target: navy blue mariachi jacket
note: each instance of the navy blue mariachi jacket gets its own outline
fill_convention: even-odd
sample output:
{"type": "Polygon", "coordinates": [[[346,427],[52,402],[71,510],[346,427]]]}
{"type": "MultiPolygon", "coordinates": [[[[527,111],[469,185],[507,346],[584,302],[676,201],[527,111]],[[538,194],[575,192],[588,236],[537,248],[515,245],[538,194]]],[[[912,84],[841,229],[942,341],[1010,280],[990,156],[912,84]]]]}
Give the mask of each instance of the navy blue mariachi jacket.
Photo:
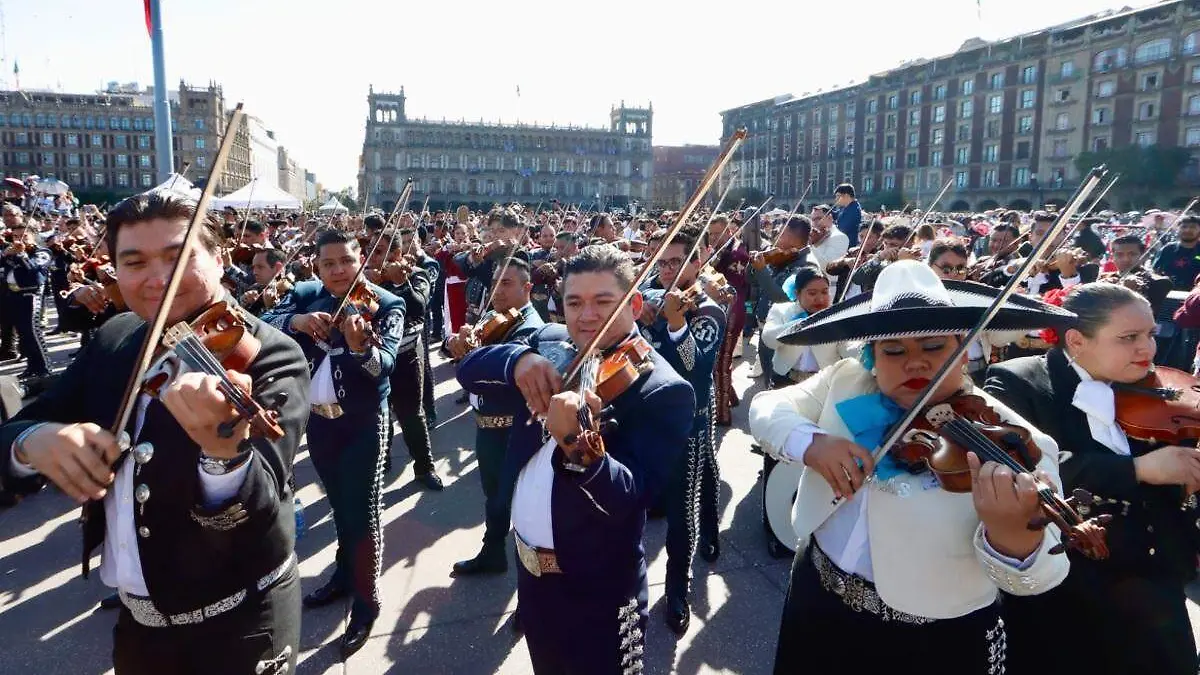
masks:
{"type": "MultiPolygon", "coordinates": [[[[726,328],[726,312],[704,293],[703,298],[696,310],[687,311],[683,334],[678,341],[673,341],[670,337],[665,315],[660,311],[655,323],[649,327],[641,326],[642,333],[655,349],[675,370],[691,384],[696,396],[696,414],[701,414],[707,407],[712,389],[714,367],[722,345],[726,328]]],[[[659,302],[663,295],[663,290],[651,289],[642,293],[647,301],[659,302]]]]}
{"type": "MultiPolygon", "coordinates": [[[[497,416],[512,415],[518,411],[525,408],[523,400],[519,395],[514,398],[510,396],[478,396],[476,414],[486,416],[497,416]]],[[[546,324],[530,302],[520,309],[523,317],[522,322],[513,328],[503,339],[504,343],[517,343],[526,344],[526,340],[546,324]]],[[[457,372],[460,383],[466,390],[471,391],[466,382],[462,380],[462,369],[457,372]]],[[[494,311],[489,311],[481,320],[486,320],[494,311]]]]}
{"type": "MultiPolygon", "coordinates": [[[[555,473],[552,491],[553,534],[558,561],[564,573],[597,587],[626,590],[644,585],[645,563],[643,536],[647,508],[654,503],[669,481],[691,430],[695,400],[691,387],[657,353],[651,352],[653,369],[609,404],[617,425],[604,433],[606,455],[581,475],[563,468],[564,453],[556,449],[554,460],[555,473]]],[[[458,377],[468,391],[485,397],[521,400],[521,394],[514,382],[514,369],[519,358],[533,350],[560,364],[569,360],[574,351],[565,326],[549,323],[528,338],[528,344],[509,343],[482,347],[468,354],[459,364],[458,377]]],[[[542,424],[526,424],[531,414],[522,405],[515,415],[500,483],[506,491],[496,503],[509,504],[519,473],[550,437],[544,434],[542,424]]]]}
{"type": "Polygon", "coordinates": [[[23,290],[35,290],[45,284],[48,279],[53,261],[52,253],[47,249],[35,245],[24,254],[12,255],[0,255],[0,283],[8,286],[8,277],[11,272],[16,286],[23,290]]]}
{"type": "Polygon", "coordinates": [[[403,300],[384,289],[364,281],[371,290],[379,295],[379,308],[372,321],[372,326],[383,343],[382,347],[370,347],[363,356],[352,354],[340,332],[335,330],[327,351],[306,334],[293,330],[290,323],[295,315],[316,312],[334,313],[341,301],[326,290],[321,281],[306,281],[298,284],[261,318],[294,339],[301,347],[308,362],[310,375],[314,375],[325,357],[330,358],[337,398],[346,413],[375,415],[390,392],[390,374],[393,369],[398,345],[404,332],[405,305],[403,300]]]}
{"type": "Polygon", "coordinates": [[[397,353],[403,353],[412,348],[423,333],[425,316],[432,295],[433,281],[437,275],[437,267],[431,274],[423,259],[413,269],[405,283],[400,285],[387,281],[381,284],[383,288],[401,299],[404,303],[405,317],[403,336],[397,347],[397,353]]]}

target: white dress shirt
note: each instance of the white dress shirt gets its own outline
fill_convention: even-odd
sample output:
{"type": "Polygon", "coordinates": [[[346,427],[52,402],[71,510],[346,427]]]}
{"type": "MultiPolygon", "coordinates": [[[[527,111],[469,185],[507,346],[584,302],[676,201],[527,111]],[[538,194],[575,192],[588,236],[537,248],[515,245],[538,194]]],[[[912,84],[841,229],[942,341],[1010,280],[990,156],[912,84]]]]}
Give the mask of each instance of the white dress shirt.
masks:
{"type": "MultiPolygon", "coordinates": [[[[844,257],[849,249],[849,240],[846,234],[834,227],[826,237],[818,244],[811,246],[811,253],[822,272],[826,264],[844,257]]],[[[825,274],[832,285],[836,280],[836,276],[825,274]]]]}
{"type": "Polygon", "coordinates": [[[1095,440],[1119,455],[1130,456],[1131,452],[1126,434],[1115,421],[1115,401],[1113,392],[1110,384],[1095,380],[1088,372],[1073,361],[1068,362],[1082,380],[1074,393],[1072,405],[1086,414],[1090,434],[1095,440]]]}
{"type": "Polygon", "coordinates": [[[554,474],[552,459],[557,442],[551,437],[521,470],[514,490],[511,509],[513,529],[528,546],[553,550],[554,546],[552,522],[552,493],[554,474]]]}
{"type": "Polygon", "coordinates": [[[327,355],[314,373],[310,383],[310,405],[323,405],[336,404],[338,401],[335,387],[332,379],[331,358],[327,355]]]}
{"type": "MultiPolygon", "coordinates": [[[[103,499],[106,522],[106,529],[99,572],[102,582],[106,585],[136,596],[149,596],[139,555],[134,516],[134,482],[136,465],[129,452],[119,468],[114,481],[103,499]]],[[[223,475],[211,475],[198,468],[206,505],[219,504],[237,493],[254,459],[253,455],[237,469],[223,475]]],[[[134,443],[140,433],[150,396],[143,394],[139,399],[135,426],[134,443]]],[[[12,465],[13,472],[19,477],[36,475],[35,469],[17,461],[14,453],[12,465]]]]}

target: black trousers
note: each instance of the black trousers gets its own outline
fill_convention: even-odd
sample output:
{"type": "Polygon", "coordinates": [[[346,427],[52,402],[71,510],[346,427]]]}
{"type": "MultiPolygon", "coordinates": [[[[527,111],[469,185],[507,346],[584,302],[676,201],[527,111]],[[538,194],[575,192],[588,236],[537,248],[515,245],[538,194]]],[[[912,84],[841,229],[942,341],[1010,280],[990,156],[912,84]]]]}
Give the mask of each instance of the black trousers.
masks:
{"type": "Polygon", "coordinates": [[[259,598],[247,600],[243,605],[214,619],[190,626],[146,627],[136,622],[127,608],[122,608],[114,629],[113,663],[117,675],[277,675],[294,673],[299,649],[301,588],[298,570],[294,565],[293,569],[259,598]]]}
{"type": "Polygon", "coordinates": [[[716,459],[713,432],[713,406],[710,399],[708,405],[697,410],[687,448],[680,458],[665,494],[665,504],[668,526],[666,538],[667,564],[665,592],[673,596],[686,596],[689,591],[691,565],[698,541],[715,542],[718,536],[719,470],[716,459]]]}
{"type": "Polygon", "coordinates": [[[414,463],[414,470],[419,475],[432,472],[434,468],[429,428],[423,403],[426,377],[424,362],[426,357],[423,338],[418,338],[416,344],[407,351],[396,355],[394,369],[391,375],[391,391],[389,398],[394,417],[399,422],[403,438],[414,463]]]}
{"type": "Polygon", "coordinates": [[[9,298],[14,295],[6,286],[0,283],[0,352],[11,353],[16,353],[15,345],[16,333],[16,324],[14,315],[8,308],[10,302],[9,298]]]}
{"type": "MultiPolygon", "coordinates": [[[[43,333],[41,325],[43,301],[41,290],[36,291],[8,292],[4,295],[4,303],[0,311],[7,321],[11,321],[18,335],[20,353],[27,361],[25,373],[36,375],[48,374],[48,368],[43,333]]],[[[7,328],[0,326],[0,331],[7,328]]]]}
{"type": "MultiPolygon", "coordinates": [[[[796,554],[784,607],[774,669],[776,675],[792,675],[798,673],[849,672],[858,673],[917,672],[923,675],[994,675],[1005,672],[1006,632],[996,604],[960,617],[919,624],[883,620],[879,615],[851,609],[840,596],[824,588],[817,570],[812,563],[811,546],[796,554]]],[[[1045,645],[1049,649],[1060,642],[1047,635],[1045,645]]]]}

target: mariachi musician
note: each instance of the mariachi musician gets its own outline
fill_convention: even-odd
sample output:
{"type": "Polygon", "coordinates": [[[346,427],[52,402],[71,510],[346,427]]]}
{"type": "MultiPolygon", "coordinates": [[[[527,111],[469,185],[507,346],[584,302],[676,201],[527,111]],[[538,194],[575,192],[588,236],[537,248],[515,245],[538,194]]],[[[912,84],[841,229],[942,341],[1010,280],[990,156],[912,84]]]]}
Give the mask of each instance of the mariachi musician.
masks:
{"type": "Polygon", "coordinates": [[[1115,272],[1101,274],[1099,280],[1120,283],[1137,292],[1147,299],[1155,316],[1158,316],[1163,303],[1172,289],[1172,283],[1169,277],[1157,274],[1144,264],[1140,264],[1146,251],[1146,246],[1142,238],[1134,234],[1127,234],[1116,237],[1111,243],[1112,259],[1117,268],[1115,272]]]}
{"type": "MultiPolygon", "coordinates": [[[[126,453],[104,426],[114,425],[149,322],[154,319],[197,203],[173,193],[155,192],[129,197],[109,214],[106,226],[123,294],[132,310],[107,322],[52,387],[0,428],[0,461],[6,485],[27,493],[49,479],[84,506],[84,575],[94,549],[103,545],[100,580],[117,589],[123,606],[114,631],[113,661],[117,675],[195,672],[281,674],[294,670],[298,651],[300,584],[294,553],[292,466],[308,412],[308,379],[300,349],[278,331],[237,309],[234,314],[261,346],[245,372],[228,374],[236,385],[275,407],[281,437],[251,436],[244,422],[228,437],[218,429],[233,416],[217,375],[191,371],[178,375],[153,398],[143,393],[127,428],[133,447],[126,453]]],[[[236,307],[221,287],[219,224],[207,216],[194,226],[204,228],[167,312],[167,323],[190,321],[222,299],[236,307]]]]}
{"type": "MultiPolygon", "coordinates": [[[[808,254],[802,249],[807,245],[811,230],[811,221],[807,216],[797,215],[788,219],[769,251],[750,251],[751,276],[758,290],[755,318],[759,323],[764,322],[771,305],[789,300],[783,285],[801,265],[807,264],[808,254]]],[[[764,373],[769,373],[772,360],[771,350],[760,345],[759,354],[760,365],[764,373]]],[[[750,222],[745,227],[757,227],[756,223],[750,222]]]]}
{"type": "Polygon", "coordinates": [[[525,342],[477,348],[460,363],[459,380],[473,394],[501,399],[525,399],[514,418],[500,485],[514,486],[500,501],[510,505],[519,561],[518,594],[521,622],[535,673],[642,673],[648,593],[643,539],[647,510],[667,486],[691,430],[694,399],[690,386],[637,334],[635,319],[641,308],[641,296],[633,293],[627,306],[620,302],[633,289],[634,271],[626,254],[609,245],[591,245],[567,262],[564,278],[566,325],[547,324],[525,342]],[[603,401],[590,389],[581,392],[575,384],[563,392],[562,371],[590,343],[600,358],[623,360],[624,390],[603,401]],[[579,417],[585,405],[596,416],[619,421],[601,428],[599,441],[594,426],[584,430],[579,417]],[[529,423],[535,414],[543,423],[529,423]]]}

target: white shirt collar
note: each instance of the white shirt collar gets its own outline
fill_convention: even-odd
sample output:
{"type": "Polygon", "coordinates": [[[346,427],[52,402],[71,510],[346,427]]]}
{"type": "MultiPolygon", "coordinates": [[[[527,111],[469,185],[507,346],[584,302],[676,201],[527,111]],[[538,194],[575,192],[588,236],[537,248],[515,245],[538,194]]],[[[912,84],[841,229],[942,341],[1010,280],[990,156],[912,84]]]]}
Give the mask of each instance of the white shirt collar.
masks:
{"type": "Polygon", "coordinates": [[[1115,420],[1115,401],[1113,392],[1110,384],[1096,380],[1083,368],[1068,357],[1068,362],[1081,380],[1073,396],[1072,405],[1086,414],[1091,435],[1098,442],[1107,447],[1115,453],[1126,456],[1131,455],[1127,437],[1115,420]]]}

